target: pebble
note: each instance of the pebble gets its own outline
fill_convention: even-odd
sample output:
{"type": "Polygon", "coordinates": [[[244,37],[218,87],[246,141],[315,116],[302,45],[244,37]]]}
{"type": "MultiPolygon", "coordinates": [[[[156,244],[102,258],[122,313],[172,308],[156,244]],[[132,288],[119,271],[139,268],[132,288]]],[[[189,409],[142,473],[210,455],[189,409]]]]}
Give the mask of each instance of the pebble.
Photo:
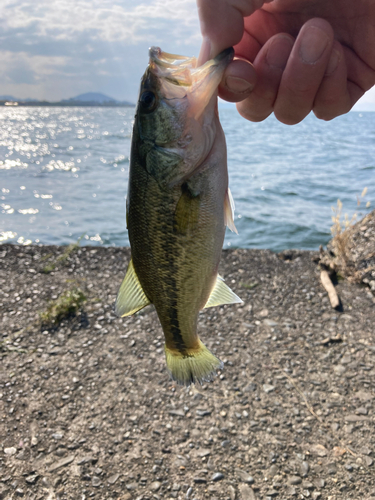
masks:
{"type": "Polygon", "coordinates": [[[112,475],[107,479],[107,480],[109,484],[115,484],[118,479],[120,475],[117,473],[112,475]]]}
{"type": "Polygon", "coordinates": [[[14,455],[17,451],[18,450],[14,447],[10,447],[8,448],[4,448],[4,453],[9,456],[10,456],[14,455]]]}
{"type": "Polygon", "coordinates": [[[303,481],[302,486],[305,489],[313,489],[314,487],[314,486],[311,482],[307,481],[303,481]]]}
{"type": "Polygon", "coordinates": [[[20,488],[18,488],[15,492],[17,496],[23,496],[24,494],[24,490],[20,488]]]}
{"type": "Polygon", "coordinates": [[[92,479],[92,486],[95,487],[99,487],[101,483],[101,481],[99,477],[97,476],[93,476],[92,479]]]}
{"type": "Polygon", "coordinates": [[[231,500],[236,500],[236,492],[235,488],[231,485],[230,484],[228,488],[230,499],[231,500]]]}
{"type": "Polygon", "coordinates": [[[60,468],[69,464],[74,461],[74,455],[71,455],[56,462],[49,467],[49,471],[52,472],[60,468]]]}
{"type": "Polygon", "coordinates": [[[193,488],[191,487],[189,487],[186,493],[185,498],[188,499],[190,498],[193,492],[193,488]]]}
{"type": "Polygon", "coordinates": [[[268,393],[267,394],[274,391],[275,389],[276,388],[272,385],[268,384],[263,384],[263,388],[264,392],[268,393]]]}
{"type": "Polygon", "coordinates": [[[335,463],[329,463],[327,466],[326,472],[331,475],[333,475],[337,473],[337,467],[335,463]]]}
{"type": "Polygon", "coordinates": [[[366,465],[369,466],[373,465],[373,459],[371,457],[367,456],[363,457],[365,458],[366,465]]]}
{"type": "Polygon", "coordinates": [[[236,473],[240,480],[245,483],[249,484],[253,484],[254,483],[254,479],[250,474],[245,471],[241,469],[236,469],[236,473]]]}
{"type": "Polygon", "coordinates": [[[196,484],[203,484],[207,483],[207,480],[205,478],[199,477],[194,477],[194,479],[193,479],[196,484]]]}
{"type": "Polygon", "coordinates": [[[39,476],[36,474],[32,475],[31,475],[25,478],[25,481],[29,484],[35,484],[39,476]]]}
{"type": "Polygon", "coordinates": [[[288,483],[291,485],[296,485],[301,484],[302,480],[299,476],[290,476],[288,480],[288,483]]]}
{"type": "Polygon", "coordinates": [[[314,491],[311,496],[313,500],[316,500],[321,497],[321,493],[317,491],[314,491]]]}
{"type": "Polygon", "coordinates": [[[211,480],[215,482],[224,479],[224,475],[222,473],[218,472],[216,473],[214,473],[211,479],[211,480]]]}
{"type": "MultiPolygon", "coordinates": [[[[137,487],[137,483],[128,483],[127,485],[126,483],[126,488],[128,491],[132,491],[136,489],[137,487]]],[[[153,482],[152,484],[154,484],[153,482]]],[[[159,482],[158,484],[160,484],[159,482]]]]}
{"type": "Polygon", "coordinates": [[[157,492],[160,488],[161,487],[161,483],[159,481],[156,481],[152,482],[150,486],[150,490],[153,492],[157,492]]]}
{"type": "Polygon", "coordinates": [[[266,496],[271,497],[271,498],[277,496],[279,494],[278,491],[272,489],[268,491],[267,490],[266,496]]]}
{"type": "Polygon", "coordinates": [[[252,488],[250,487],[246,484],[241,484],[239,485],[239,489],[241,496],[241,500],[256,500],[255,494],[252,488]]]}
{"type": "Polygon", "coordinates": [[[308,474],[310,468],[308,462],[304,461],[303,461],[300,468],[301,475],[302,477],[306,477],[308,474]]]}

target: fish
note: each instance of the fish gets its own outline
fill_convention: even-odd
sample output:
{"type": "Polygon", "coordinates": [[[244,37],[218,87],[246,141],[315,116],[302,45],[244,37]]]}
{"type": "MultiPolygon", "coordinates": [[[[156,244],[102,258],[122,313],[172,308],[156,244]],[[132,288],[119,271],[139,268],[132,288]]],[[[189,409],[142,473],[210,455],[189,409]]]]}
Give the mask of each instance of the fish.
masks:
{"type": "Polygon", "coordinates": [[[233,48],[226,49],[215,58],[198,67],[196,58],[170,54],[152,46],[149,51],[149,63],[141,81],[133,128],[126,210],[126,219],[131,251],[131,259],[124,279],[120,287],[115,305],[117,316],[130,316],[150,304],[154,305],[164,333],[167,370],[173,380],[182,385],[210,381],[224,365],[201,341],[197,333],[198,313],[204,308],[227,304],[242,303],[241,299],[226,285],[218,270],[226,226],[235,232],[234,215],[234,203],[228,185],[227,158],[225,136],[219,120],[217,103],[218,87],[226,67],[233,58],[233,48]]]}

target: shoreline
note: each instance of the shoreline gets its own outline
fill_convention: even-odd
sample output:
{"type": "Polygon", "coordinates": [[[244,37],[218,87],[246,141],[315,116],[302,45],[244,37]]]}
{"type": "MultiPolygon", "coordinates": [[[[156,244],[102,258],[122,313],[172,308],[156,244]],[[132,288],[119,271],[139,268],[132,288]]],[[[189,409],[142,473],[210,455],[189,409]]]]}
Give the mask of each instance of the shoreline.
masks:
{"type": "Polygon", "coordinates": [[[375,439],[373,431],[375,420],[375,316],[374,297],[368,288],[344,280],[335,284],[343,306],[343,312],[332,310],[316,264],[312,260],[319,252],[292,249],[277,254],[269,250],[224,249],[219,271],[233,291],[244,300],[244,304],[205,309],[200,315],[198,329],[203,342],[224,362],[224,369],[211,384],[185,389],[169,381],[165,366],[162,331],[154,310],[149,306],[133,317],[120,319],[113,314],[113,304],[131,253],[128,247],[76,247],[67,253],[69,247],[4,244],[0,246],[2,331],[0,377],[2,445],[0,452],[0,497],[51,498],[146,499],[234,499],[296,498],[301,495],[311,499],[375,498],[375,439]],[[39,317],[65,293],[79,289],[82,293],[76,312],[52,325],[39,317]]]}

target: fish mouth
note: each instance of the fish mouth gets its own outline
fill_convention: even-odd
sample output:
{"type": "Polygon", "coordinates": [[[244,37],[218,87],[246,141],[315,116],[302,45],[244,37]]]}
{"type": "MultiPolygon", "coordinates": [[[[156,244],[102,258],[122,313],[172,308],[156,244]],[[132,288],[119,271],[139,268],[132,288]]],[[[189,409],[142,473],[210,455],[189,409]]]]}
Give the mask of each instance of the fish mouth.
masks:
{"type": "Polygon", "coordinates": [[[226,49],[214,58],[208,61],[203,66],[197,66],[197,59],[194,57],[187,57],[168,53],[163,51],[158,47],[150,47],[149,52],[150,60],[148,70],[149,77],[158,81],[158,86],[163,97],[169,101],[186,97],[189,99],[189,115],[197,119],[200,117],[214,96],[216,104],[217,89],[226,68],[233,59],[235,50],[231,47],[226,49]]]}
{"type": "Polygon", "coordinates": [[[197,58],[182,56],[165,52],[158,47],[151,47],[149,50],[149,68],[154,75],[160,78],[163,78],[177,86],[190,87],[202,80],[211,73],[216,72],[223,74],[225,69],[232,60],[234,56],[234,49],[231,47],[227,48],[218,55],[201,66],[197,66],[197,58]]]}

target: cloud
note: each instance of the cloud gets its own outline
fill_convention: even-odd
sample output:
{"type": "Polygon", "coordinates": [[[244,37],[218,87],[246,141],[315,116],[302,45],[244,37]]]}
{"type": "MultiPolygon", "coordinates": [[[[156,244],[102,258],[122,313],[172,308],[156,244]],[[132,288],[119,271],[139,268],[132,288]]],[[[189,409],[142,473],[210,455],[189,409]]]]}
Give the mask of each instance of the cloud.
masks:
{"type": "Polygon", "coordinates": [[[10,93],[23,97],[55,99],[65,98],[89,90],[102,91],[118,98],[136,100],[139,79],[147,64],[149,45],[161,45],[165,50],[195,55],[199,50],[200,38],[195,0],[145,0],[140,4],[127,0],[2,0],[0,4],[0,53],[1,67],[0,94],[10,93]]]}

